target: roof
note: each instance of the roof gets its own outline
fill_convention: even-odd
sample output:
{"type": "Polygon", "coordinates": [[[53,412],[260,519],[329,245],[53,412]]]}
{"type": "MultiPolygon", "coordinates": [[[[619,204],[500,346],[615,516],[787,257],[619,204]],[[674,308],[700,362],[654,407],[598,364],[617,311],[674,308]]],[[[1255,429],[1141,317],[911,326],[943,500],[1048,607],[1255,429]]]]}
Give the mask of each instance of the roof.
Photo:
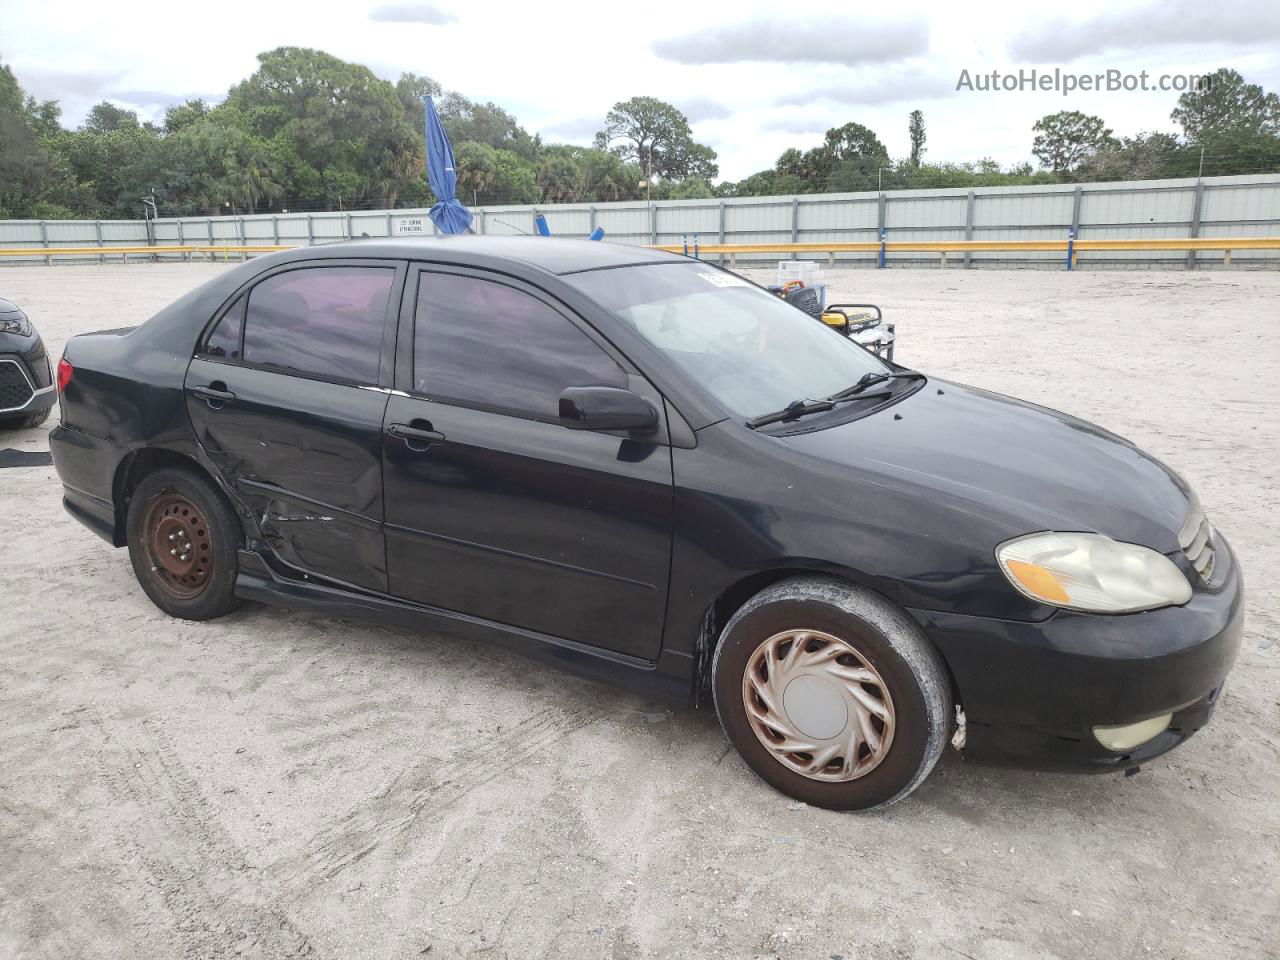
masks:
{"type": "Polygon", "coordinates": [[[679,261],[685,259],[675,254],[629,244],[552,237],[459,235],[451,237],[411,237],[367,238],[304,248],[307,254],[318,256],[376,256],[465,260],[472,256],[479,258],[514,259],[555,274],[563,274],[619,266],[679,261]]]}

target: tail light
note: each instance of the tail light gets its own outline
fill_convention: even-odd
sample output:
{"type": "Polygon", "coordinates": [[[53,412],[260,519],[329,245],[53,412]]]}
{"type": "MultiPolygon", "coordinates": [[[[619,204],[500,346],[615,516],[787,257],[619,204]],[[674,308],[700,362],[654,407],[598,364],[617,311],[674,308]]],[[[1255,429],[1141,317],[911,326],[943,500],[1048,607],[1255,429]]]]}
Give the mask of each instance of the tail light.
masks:
{"type": "Polygon", "coordinates": [[[72,378],[74,371],[73,366],[64,358],[59,360],[57,368],[57,393],[61,395],[72,378]]]}

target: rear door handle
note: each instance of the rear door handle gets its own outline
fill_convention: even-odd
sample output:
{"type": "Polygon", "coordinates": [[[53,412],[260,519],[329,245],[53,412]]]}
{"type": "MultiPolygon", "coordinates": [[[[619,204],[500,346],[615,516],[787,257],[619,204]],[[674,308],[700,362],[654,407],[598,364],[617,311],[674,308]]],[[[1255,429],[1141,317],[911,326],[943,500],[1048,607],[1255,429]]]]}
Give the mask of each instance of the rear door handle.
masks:
{"type": "Polygon", "coordinates": [[[404,440],[411,450],[424,450],[426,446],[417,446],[417,444],[428,445],[445,441],[445,435],[435,430],[418,428],[402,423],[392,423],[386,429],[387,434],[393,437],[404,440]]]}
{"type": "Polygon", "coordinates": [[[211,387],[194,387],[191,392],[205,401],[212,407],[216,409],[215,404],[221,406],[235,401],[236,395],[232,392],[211,387]]]}

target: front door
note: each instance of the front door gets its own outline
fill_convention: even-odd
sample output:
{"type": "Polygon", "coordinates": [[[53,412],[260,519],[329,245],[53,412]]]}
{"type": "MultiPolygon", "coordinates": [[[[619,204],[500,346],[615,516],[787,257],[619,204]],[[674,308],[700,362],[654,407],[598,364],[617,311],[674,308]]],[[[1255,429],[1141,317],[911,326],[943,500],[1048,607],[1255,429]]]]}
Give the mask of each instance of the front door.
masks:
{"type": "Polygon", "coordinates": [[[381,437],[390,381],[396,305],[406,267],[383,261],[297,267],[268,274],[227,309],[202,344],[185,377],[187,407],[197,438],[224,480],[253,512],[264,538],[282,561],[311,574],[384,592],[387,588],[382,521],[381,437]]]}
{"type": "Polygon", "coordinates": [[[672,533],[672,461],[667,443],[565,428],[558,421],[558,396],[566,387],[591,385],[628,386],[661,402],[656,393],[582,323],[538,289],[468,270],[424,269],[409,276],[405,291],[399,351],[412,350],[412,363],[399,361],[397,391],[387,406],[384,451],[387,559],[391,593],[399,597],[650,660],[658,655],[666,601],[672,533]]]}

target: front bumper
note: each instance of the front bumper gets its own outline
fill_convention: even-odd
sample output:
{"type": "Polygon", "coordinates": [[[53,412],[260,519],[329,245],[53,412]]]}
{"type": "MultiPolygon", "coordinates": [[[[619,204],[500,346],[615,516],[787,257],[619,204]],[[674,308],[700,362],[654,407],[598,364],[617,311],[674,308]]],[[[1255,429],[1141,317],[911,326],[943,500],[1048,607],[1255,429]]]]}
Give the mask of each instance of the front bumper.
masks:
{"type": "Polygon", "coordinates": [[[48,410],[57,402],[56,388],[51,381],[51,374],[41,345],[39,354],[34,361],[30,355],[12,354],[0,354],[0,417],[23,416],[48,410]]]}
{"type": "Polygon", "coordinates": [[[1210,584],[1197,584],[1191,600],[1184,606],[1121,616],[1104,616],[1061,611],[1043,622],[1006,621],[916,610],[909,611],[939,649],[950,668],[968,724],[965,753],[972,759],[1053,769],[1065,766],[1100,771],[1128,768],[1174,748],[1206,725],[1240,646],[1244,615],[1243,583],[1236,559],[1225,539],[1219,536],[1217,562],[1210,584]],[[1098,744],[1091,729],[1097,725],[1130,723],[1172,712],[1170,729],[1126,753],[1110,751],[1098,744]]]}

